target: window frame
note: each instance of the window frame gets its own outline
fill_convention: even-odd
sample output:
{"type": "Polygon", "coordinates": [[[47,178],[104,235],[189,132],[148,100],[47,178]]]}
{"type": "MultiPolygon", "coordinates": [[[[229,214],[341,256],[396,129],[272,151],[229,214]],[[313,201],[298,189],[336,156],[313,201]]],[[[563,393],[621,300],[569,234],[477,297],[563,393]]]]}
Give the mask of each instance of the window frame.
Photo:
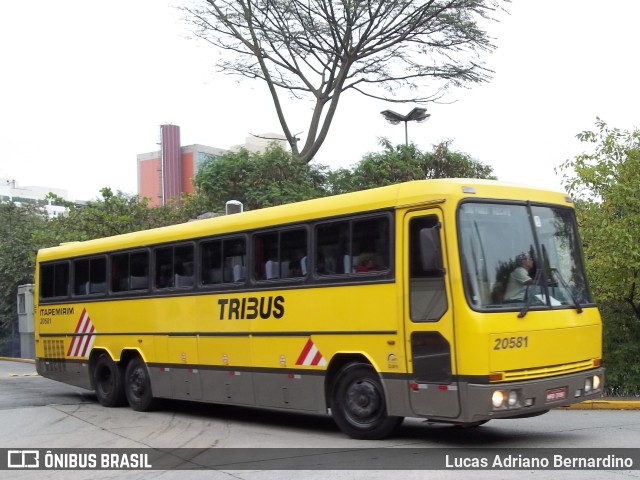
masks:
{"type": "Polygon", "coordinates": [[[262,284],[266,282],[288,282],[303,283],[309,276],[309,271],[307,268],[307,274],[302,274],[302,268],[300,268],[301,274],[297,276],[282,276],[282,263],[289,260],[283,260],[283,243],[282,239],[283,235],[297,231],[304,232],[304,253],[298,261],[301,262],[305,256],[308,262],[310,254],[310,229],[308,223],[302,222],[300,223],[283,225],[279,228],[257,231],[252,233],[251,238],[251,261],[250,263],[253,281],[258,284],[262,284]],[[266,263],[270,260],[261,259],[260,263],[256,257],[257,251],[256,241],[260,236],[277,235],[277,240],[276,253],[278,257],[274,260],[278,267],[278,272],[277,276],[271,278],[267,278],[266,271],[266,263]],[[259,266],[265,268],[265,273],[264,278],[259,278],[257,274],[257,270],[259,266]]]}
{"type": "MultiPolygon", "coordinates": [[[[360,214],[329,218],[313,222],[313,243],[312,247],[313,255],[311,269],[314,279],[319,282],[333,281],[341,279],[356,283],[367,277],[378,277],[394,278],[396,245],[395,238],[395,210],[383,210],[360,214]],[[382,268],[371,271],[358,272],[353,270],[354,251],[355,237],[354,223],[385,218],[387,227],[386,238],[386,251],[381,252],[380,256],[385,258],[386,265],[382,268]],[[318,228],[328,224],[344,222],[348,224],[348,247],[346,251],[338,253],[338,257],[349,255],[352,271],[345,272],[343,257],[342,273],[333,272],[324,274],[318,273],[318,269],[320,248],[318,244],[318,228]]],[[[339,263],[340,258],[336,258],[335,263],[339,263]]]]}
{"type": "Polygon", "coordinates": [[[109,295],[115,297],[137,295],[143,295],[148,293],[150,289],[151,271],[151,252],[145,248],[133,248],[135,249],[115,251],[109,253],[109,295]],[[131,262],[132,256],[137,255],[142,253],[146,254],[147,260],[147,285],[143,288],[132,288],[131,284],[132,274],[131,262]],[[120,256],[124,256],[127,255],[127,289],[119,290],[113,290],[113,284],[114,279],[113,272],[114,258],[120,256]]]}
{"type": "MultiPolygon", "coordinates": [[[[196,285],[197,275],[197,251],[196,247],[197,241],[182,241],[172,242],[155,245],[151,248],[151,290],[154,292],[159,292],[179,290],[180,291],[190,291],[194,289],[196,285]],[[192,274],[191,273],[192,280],[190,285],[182,286],[177,286],[176,283],[178,273],[176,271],[176,250],[185,247],[191,247],[191,252],[192,274]],[[167,249],[171,249],[171,274],[169,278],[171,279],[170,285],[166,286],[158,286],[158,251],[167,249]]],[[[190,275],[183,275],[187,277],[190,275]]]]}
{"type": "Polygon", "coordinates": [[[244,232],[233,233],[196,239],[197,246],[196,251],[196,261],[197,289],[210,290],[219,290],[236,289],[245,285],[248,281],[247,274],[249,267],[249,240],[244,232]],[[214,242],[220,242],[220,255],[221,281],[216,283],[203,283],[204,270],[203,257],[203,245],[214,242]],[[243,280],[233,281],[233,273],[231,273],[231,280],[226,282],[225,277],[225,261],[227,258],[244,257],[244,265],[242,265],[246,270],[243,280]],[[244,243],[244,255],[229,255],[225,256],[225,242],[230,242],[233,241],[240,241],[244,243]]]}
{"type": "Polygon", "coordinates": [[[106,296],[110,291],[110,255],[106,254],[98,254],[89,256],[75,257],[70,260],[71,265],[70,280],[69,278],[70,296],[73,298],[102,297],[106,296]],[[93,262],[98,260],[104,260],[104,289],[100,292],[91,292],[89,288],[86,293],[77,293],[76,290],[76,277],[77,271],[76,267],[79,262],[88,262],[88,278],[86,282],[89,287],[93,282],[91,276],[93,262]]]}
{"type": "Polygon", "coordinates": [[[62,260],[56,260],[39,264],[39,288],[38,297],[40,302],[42,301],[54,303],[60,300],[70,298],[71,282],[71,259],[66,259],[62,260]],[[65,295],[56,295],[56,267],[66,266],[67,272],[66,276],[67,278],[66,282],[67,286],[65,295]],[[53,266],[53,295],[44,297],[42,293],[44,283],[43,278],[45,273],[43,270],[48,268],[53,266]]]}

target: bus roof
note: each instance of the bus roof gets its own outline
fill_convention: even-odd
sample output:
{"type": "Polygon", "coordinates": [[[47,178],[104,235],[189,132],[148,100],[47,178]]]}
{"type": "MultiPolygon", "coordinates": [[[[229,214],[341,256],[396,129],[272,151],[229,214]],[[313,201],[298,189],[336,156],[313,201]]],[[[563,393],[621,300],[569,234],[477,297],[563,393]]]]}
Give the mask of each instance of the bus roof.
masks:
{"type": "Polygon", "coordinates": [[[462,198],[502,198],[520,201],[532,201],[568,205],[569,197],[564,193],[491,180],[469,179],[435,179],[431,180],[419,180],[366,190],[249,211],[238,214],[217,217],[86,241],[65,243],[60,246],[42,249],[38,253],[39,262],[69,256],[79,256],[114,250],[139,247],[238,231],[274,226],[319,218],[337,216],[361,212],[438,202],[452,201],[456,205],[462,198]]]}

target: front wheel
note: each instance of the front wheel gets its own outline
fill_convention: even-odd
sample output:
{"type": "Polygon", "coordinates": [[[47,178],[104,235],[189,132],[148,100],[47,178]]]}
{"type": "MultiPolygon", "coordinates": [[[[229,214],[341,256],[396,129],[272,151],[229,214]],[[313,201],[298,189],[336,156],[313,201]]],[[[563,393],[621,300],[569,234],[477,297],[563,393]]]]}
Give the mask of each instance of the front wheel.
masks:
{"type": "Polygon", "coordinates": [[[376,372],[370,365],[362,363],[351,363],[344,367],[338,375],[334,384],[330,402],[333,416],[335,421],[341,430],[351,437],[358,439],[382,439],[393,433],[402,422],[403,417],[388,416],[383,387],[376,372]]]}
{"type": "Polygon", "coordinates": [[[139,357],[135,357],[129,363],[126,369],[124,386],[127,400],[131,408],[137,411],[148,411],[152,409],[154,404],[154,399],[152,393],[150,377],[145,362],[139,357]]]}

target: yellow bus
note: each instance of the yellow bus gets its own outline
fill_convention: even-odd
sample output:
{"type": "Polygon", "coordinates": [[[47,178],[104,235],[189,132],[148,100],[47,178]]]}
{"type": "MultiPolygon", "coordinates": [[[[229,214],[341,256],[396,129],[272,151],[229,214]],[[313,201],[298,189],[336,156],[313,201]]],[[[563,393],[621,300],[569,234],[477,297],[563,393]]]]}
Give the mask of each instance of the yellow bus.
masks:
{"type": "Polygon", "coordinates": [[[38,251],[36,271],[36,365],[40,375],[95,391],[100,404],[111,407],[127,404],[139,412],[153,408],[156,399],[165,398],[331,414],[341,430],[354,438],[375,439],[391,435],[405,416],[466,426],[479,425],[491,419],[527,417],[601,395],[605,376],[601,363],[601,318],[588,288],[572,201],[565,194],[489,181],[462,179],[417,181],[83,242],[74,242],[38,251]]]}

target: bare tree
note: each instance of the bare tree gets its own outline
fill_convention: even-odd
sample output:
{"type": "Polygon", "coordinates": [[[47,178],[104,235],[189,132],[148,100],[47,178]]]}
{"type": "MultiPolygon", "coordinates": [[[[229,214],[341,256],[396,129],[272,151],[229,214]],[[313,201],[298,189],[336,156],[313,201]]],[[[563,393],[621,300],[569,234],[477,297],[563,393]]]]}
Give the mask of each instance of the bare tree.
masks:
{"type": "Polygon", "coordinates": [[[183,7],[196,35],[231,54],[216,63],[222,72],[266,81],[281,125],[293,153],[304,162],[311,161],[326,138],[342,93],[351,89],[369,97],[400,103],[411,102],[422,103],[439,99],[447,88],[488,81],[492,72],[484,67],[478,55],[495,48],[481,24],[494,19],[493,14],[504,0],[201,0],[196,0],[196,5],[183,7]],[[297,98],[311,97],[314,105],[304,146],[300,149],[285,117],[280,96],[283,90],[297,98]],[[423,81],[431,82],[432,95],[425,95],[420,89],[423,81]],[[410,96],[400,96],[399,92],[409,92],[410,96]]]}

